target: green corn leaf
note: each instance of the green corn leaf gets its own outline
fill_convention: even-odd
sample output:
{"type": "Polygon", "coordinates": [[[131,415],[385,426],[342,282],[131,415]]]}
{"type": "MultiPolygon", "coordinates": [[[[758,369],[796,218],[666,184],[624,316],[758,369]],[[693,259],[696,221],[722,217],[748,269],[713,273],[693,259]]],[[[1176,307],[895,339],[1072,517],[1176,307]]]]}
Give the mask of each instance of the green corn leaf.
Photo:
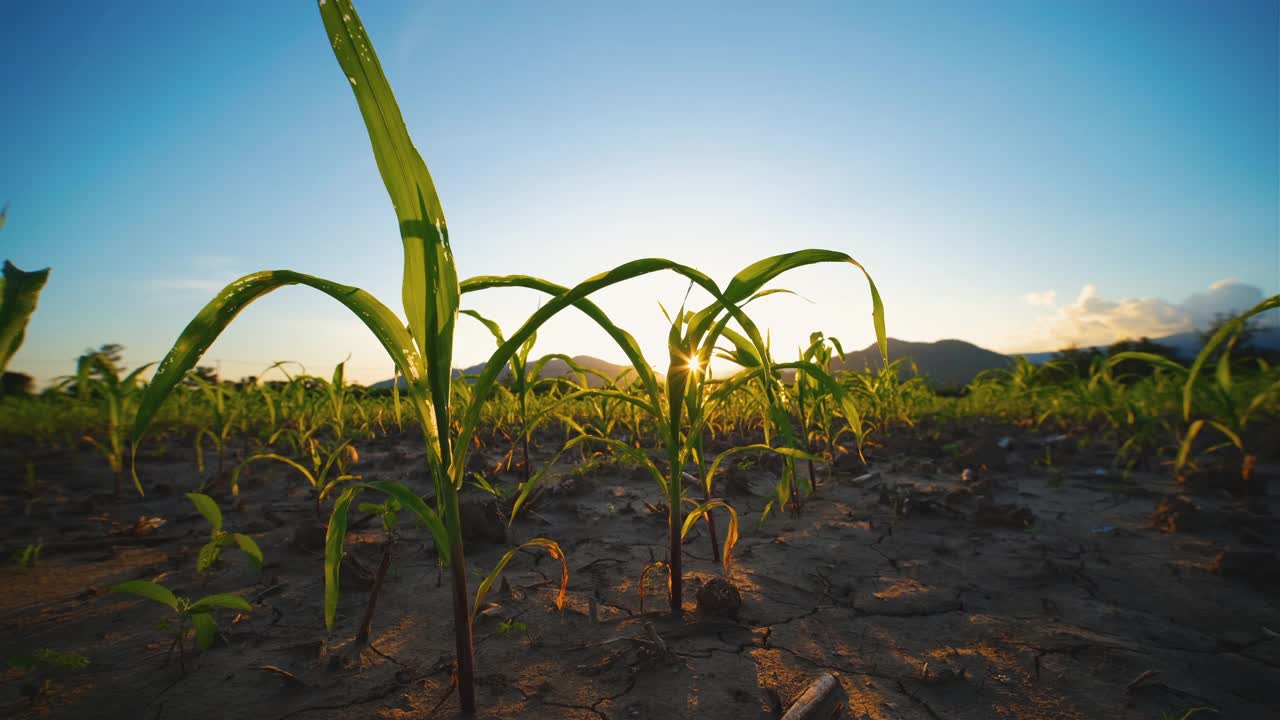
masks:
{"type": "Polygon", "coordinates": [[[140,441],[160,405],[196,364],[208,348],[239,312],[256,299],[287,285],[300,284],[315,288],[339,301],[359,317],[379,340],[401,373],[407,378],[411,394],[421,403],[427,403],[420,381],[422,364],[412,339],[396,316],[373,296],[360,289],[292,271],[280,270],[258,272],[241,278],[227,286],[197,314],[184,330],[175,344],[163,360],[145,391],[138,408],[133,435],[134,444],[140,441]]]}
{"type": "Polygon", "coordinates": [[[195,631],[197,646],[201,651],[208,650],[215,642],[217,635],[217,628],[216,623],[211,614],[204,612],[189,615],[195,631]]]}
{"type": "Polygon", "coordinates": [[[347,487],[334,503],[327,529],[324,562],[324,618],[327,631],[331,631],[336,615],[340,587],[341,563],[344,553],[343,549],[348,526],[348,514],[350,506],[362,489],[362,487],[347,487]]]}
{"type": "Polygon", "coordinates": [[[36,307],[40,293],[47,281],[50,272],[48,268],[32,272],[22,271],[6,260],[3,266],[3,281],[0,285],[0,373],[6,369],[10,360],[23,343],[27,324],[36,307]]]}
{"type": "Polygon", "coordinates": [[[233,533],[233,537],[236,544],[243,553],[250,558],[259,569],[263,566],[264,558],[262,551],[255,541],[250,536],[240,533],[233,533]]]}
{"type": "Polygon", "coordinates": [[[215,608],[220,608],[238,610],[244,612],[252,612],[252,608],[246,600],[235,594],[222,593],[207,596],[193,603],[188,610],[189,614],[208,612],[215,608]]]}
{"type": "Polygon", "coordinates": [[[238,481],[243,469],[251,463],[269,460],[282,463],[297,470],[308,482],[313,487],[317,487],[318,481],[312,471],[291,458],[274,453],[262,453],[247,458],[236,466],[233,470],[230,483],[233,494],[238,495],[239,491],[238,481]]]}
{"type": "Polygon", "coordinates": [[[210,497],[204,494],[198,493],[185,493],[186,497],[192,501],[196,508],[200,513],[210,524],[214,533],[218,533],[222,529],[223,519],[220,509],[215,501],[210,497]]]}
{"type": "Polygon", "coordinates": [[[1183,418],[1189,421],[1192,413],[1193,390],[1195,381],[1200,371],[1220,345],[1241,332],[1249,319],[1261,313],[1280,308],[1280,295],[1274,295],[1264,300],[1240,315],[1223,324],[1205,344],[1189,369],[1183,390],[1183,418]]]}
{"type": "Polygon", "coordinates": [[[711,465],[704,479],[704,488],[709,495],[712,491],[712,485],[722,462],[735,454],[745,451],[754,451],[771,452],[781,456],[818,461],[822,459],[814,455],[794,448],[780,447],[776,448],[765,444],[751,444],[753,445],[736,446],[719,453],[711,465]]]}
{"type": "Polygon", "coordinates": [[[358,104],[368,132],[375,159],[399,221],[404,250],[403,300],[411,331],[423,356],[433,363],[429,369],[432,398],[443,407],[436,408],[439,425],[445,424],[450,387],[453,333],[460,295],[456,270],[448,239],[448,231],[441,204],[426,164],[412,142],[397,103],[362,22],[350,0],[329,0],[320,2],[320,12],[335,55],[358,104]]]}
{"type": "Polygon", "coordinates": [[[402,509],[411,512],[419,518],[432,535],[438,554],[441,558],[449,558],[451,547],[447,530],[437,513],[424,502],[421,497],[404,485],[393,481],[374,481],[365,485],[389,496],[399,503],[402,509]]]}
{"type": "Polygon", "coordinates": [[[166,605],[175,610],[179,608],[179,602],[172,592],[163,586],[153,582],[140,580],[133,580],[120,583],[115,585],[110,588],[112,592],[122,592],[146,598],[166,605]]]}
{"type": "Polygon", "coordinates": [[[1222,422],[1215,420],[1211,420],[1210,425],[1226,436],[1235,447],[1243,452],[1244,450],[1244,444],[1241,438],[1233,429],[1222,422]]]}
{"type": "Polygon", "coordinates": [[[197,563],[197,572],[204,572],[213,566],[217,561],[220,555],[221,549],[220,544],[218,540],[213,540],[203,546],[198,554],[197,563]]]}
{"type": "Polygon", "coordinates": [[[467,309],[459,312],[475,319],[485,326],[494,337],[500,347],[504,340],[502,331],[500,327],[496,322],[485,317],[476,311],[467,309]]]}
{"type": "Polygon", "coordinates": [[[864,267],[850,256],[842,252],[816,249],[807,249],[763,259],[749,266],[738,273],[724,290],[723,296],[710,306],[696,314],[689,324],[691,337],[698,338],[709,327],[721,310],[727,309],[726,305],[741,303],[760,291],[763,286],[781,274],[796,268],[819,263],[840,262],[852,264],[862,272],[867,281],[872,301],[872,317],[878,345],[884,362],[888,364],[887,339],[883,304],[877,288],[864,267]]]}
{"type": "MultiPolygon", "coordinates": [[[[501,370],[543,323],[569,306],[575,306],[597,322],[619,345],[641,377],[644,388],[656,405],[661,403],[656,378],[644,359],[634,338],[611,322],[596,306],[584,300],[594,292],[627,280],[661,271],[673,271],[693,281],[716,297],[721,297],[720,289],[710,278],[695,269],[665,259],[647,258],[625,263],[588,279],[571,288],[565,288],[540,279],[523,276],[472,278],[463,283],[463,292],[493,287],[525,287],[549,293],[554,296],[547,304],[540,308],[513,334],[493,354],[476,380],[474,387],[475,398],[487,397],[501,370]]],[[[465,456],[481,412],[482,402],[469,404],[455,443],[459,453],[453,468],[455,486],[461,485],[465,464],[465,456]]]]}

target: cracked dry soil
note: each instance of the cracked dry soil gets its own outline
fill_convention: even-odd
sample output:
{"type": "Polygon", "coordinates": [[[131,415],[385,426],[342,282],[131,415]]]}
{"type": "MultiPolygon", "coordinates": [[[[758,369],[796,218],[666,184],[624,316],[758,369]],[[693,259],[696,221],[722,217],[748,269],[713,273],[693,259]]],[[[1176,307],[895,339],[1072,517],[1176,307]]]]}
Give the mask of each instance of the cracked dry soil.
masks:
{"type": "MultiPolygon", "coordinates": [[[[1277,497],[1252,501],[1243,522],[1240,502],[1223,496],[1194,499],[1205,522],[1195,533],[1161,531],[1150,523],[1156,501],[1177,490],[1170,479],[1154,474],[1104,480],[1077,466],[1055,480],[1027,465],[961,480],[960,473],[903,455],[865,471],[833,472],[797,513],[775,514],[756,526],[774,476],[762,467],[735,470],[729,498],[743,518],[730,576],[743,596],[737,617],[703,616],[695,608],[696,589],[723,571],[711,558],[705,523],[686,542],[685,617],[670,618],[659,579],[640,609],[637,584],[642,567],[665,554],[664,520],[645,507],[662,499],[651,479],[606,465],[569,473],[510,528],[510,541],[549,536],[564,547],[571,567],[568,600],[562,613],[553,607],[560,569],[547,555],[521,553],[475,627],[480,718],[688,718],[737,720],[775,718],[818,672],[837,672],[847,698],[839,717],[885,719],[1160,718],[1162,712],[1212,705],[1222,718],[1280,718],[1280,611],[1276,586],[1214,573],[1218,552],[1242,546],[1240,526],[1249,525],[1248,542],[1275,551],[1277,497]],[[501,632],[502,619],[518,619],[525,627],[501,632]]],[[[207,579],[195,573],[195,553],[207,538],[207,526],[181,493],[198,486],[186,451],[176,448],[142,467],[151,489],[146,498],[83,500],[111,482],[91,455],[38,457],[51,499],[25,516],[11,481],[3,499],[5,554],[39,539],[47,544],[42,561],[25,572],[9,562],[0,572],[0,645],[6,658],[44,648],[84,654],[88,668],[57,677],[54,693],[35,702],[22,697],[23,676],[8,667],[0,677],[0,706],[8,716],[71,718],[411,718],[456,716],[457,702],[450,689],[452,635],[448,589],[423,530],[406,529],[374,617],[372,645],[354,662],[347,650],[365,606],[370,584],[360,571],[378,563],[381,533],[371,521],[351,532],[337,624],[327,637],[322,621],[322,550],[315,545],[313,505],[297,478],[263,467],[245,482],[240,499],[220,496],[228,529],[252,534],[264,550],[267,566],[260,572],[231,550],[207,579]],[[106,591],[107,586],[131,578],[158,579],[185,596],[235,591],[253,603],[253,614],[220,613],[221,638],[181,674],[161,630],[164,607],[106,591]],[[139,515],[166,519],[150,536],[127,534],[139,515]]],[[[365,475],[422,485],[421,455],[408,435],[362,447],[365,475]]],[[[472,591],[508,545],[473,539],[467,545],[472,591]]]]}

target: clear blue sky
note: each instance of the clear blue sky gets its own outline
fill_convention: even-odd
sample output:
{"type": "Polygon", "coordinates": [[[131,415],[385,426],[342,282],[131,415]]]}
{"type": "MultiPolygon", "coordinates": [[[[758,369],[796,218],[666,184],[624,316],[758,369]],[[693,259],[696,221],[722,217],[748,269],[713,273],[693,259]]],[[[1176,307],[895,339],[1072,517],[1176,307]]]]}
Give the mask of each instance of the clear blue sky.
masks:
{"type": "MultiPolygon", "coordinates": [[[[1280,13],[1276,2],[1017,2],[1000,3],[669,3],[611,6],[600,3],[363,3],[359,8],[442,197],[461,276],[523,272],[569,283],[637,256],[668,256],[700,267],[723,280],[758,256],[810,246],[843,250],[862,260],[882,287],[891,335],[916,341],[958,336],[999,350],[1050,348],[1081,314],[1150,301],[1177,310],[1188,296],[1228,277],[1270,295],[1280,287],[1280,13]],[[1107,302],[1089,311],[1084,287],[1107,302]]],[[[73,358],[89,345],[122,342],[132,364],[160,358],[189,319],[223,283],[257,269],[290,268],[365,287],[399,309],[400,241],[354,100],[333,58],[315,6],[305,3],[9,3],[0,22],[0,201],[11,205],[0,253],[27,269],[52,265],[53,273],[14,368],[44,379],[70,372],[73,358]]],[[[288,288],[250,307],[206,356],[230,377],[254,373],[273,360],[294,359],[321,373],[351,353],[352,376],[371,381],[391,372],[374,340],[337,304],[305,288],[288,288]]],[[[813,301],[771,297],[758,310],[782,355],[817,328],[859,347],[872,340],[866,289],[854,271],[832,267],[801,271],[781,282],[813,301]]],[[[652,280],[601,297],[658,361],[664,337],[658,301],[678,306],[685,287],[676,280],[652,280]]],[[[539,349],[622,359],[602,335],[568,315],[541,332],[539,349]]],[[[537,305],[531,295],[507,290],[467,302],[512,327],[537,305]]],[[[487,357],[492,340],[464,318],[455,361],[462,366],[487,357]]]]}

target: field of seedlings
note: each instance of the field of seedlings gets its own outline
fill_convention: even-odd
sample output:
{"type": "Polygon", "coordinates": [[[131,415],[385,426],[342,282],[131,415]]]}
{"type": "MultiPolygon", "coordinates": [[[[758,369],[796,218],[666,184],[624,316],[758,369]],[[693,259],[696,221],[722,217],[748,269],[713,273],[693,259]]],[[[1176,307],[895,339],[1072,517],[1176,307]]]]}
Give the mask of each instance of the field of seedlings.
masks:
{"type": "MultiPolygon", "coordinates": [[[[911,371],[911,358],[889,358],[883,301],[868,268],[844,252],[812,248],[751,262],[725,285],[674,259],[639,258],[568,287],[525,275],[459,277],[440,200],[351,1],[319,0],[325,30],[356,100],[403,236],[403,313],[361,289],[289,270],[255,272],[228,285],[188,324],[162,361],[126,372],[108,351],[83,355],[73,373],[43,393],[0,396],[0,588],[0,707],[6,717],[285,718],[623,718],[955,720],[1273,718],[1280,708],[1280,368],[1242,351],[1251,321],[1280,307],[1280,295],[1222,323],[1192,363],[1138,350],[985,371],[965,387],[940,391],[911,371]],[[351,384],[343,364],[318,374],[284,361],[238,383],[196,372],[204,352],[254,300],[290,284],[320,291],[355,314],[377,338],[397,370],[389,387],[351,384]],[[854,276],[865,294],[882,366],[859,372],[837,369],[842,343],[815,327],[807,349],[782,355],[751,318],[751,301],[779,291],[791,269],[820,264],[854,276]],[[634,337],[591,301],[593,293],[653,273],[680,275],[707,302],[670,309],[667,363],[651,368],[634,337]],[[606,332],[631,365],[617,377],[534,347],[540,327],[561,312],[585,318],[606,332]],[[543,303],[520,327],[503,327],[468,307],[469,296],[496,288],[524,288],[543,303]],[[492,333],[495,350],[476,375],[454,371],[454,326],[474,321],[492,333]]],[[[12,357],[47,276],[6,266],[0,349],[12,357]]]]}

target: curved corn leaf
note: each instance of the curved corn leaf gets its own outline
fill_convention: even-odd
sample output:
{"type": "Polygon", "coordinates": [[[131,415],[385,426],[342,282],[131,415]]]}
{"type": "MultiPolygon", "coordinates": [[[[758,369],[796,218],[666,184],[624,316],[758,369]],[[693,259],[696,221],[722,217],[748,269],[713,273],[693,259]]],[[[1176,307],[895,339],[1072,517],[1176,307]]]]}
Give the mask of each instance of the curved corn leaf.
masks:
{"type": "MultiPolygon", "coordinates": [[[[626,280],[665,270],[673,271],[690,279],[716,297],[721,295],[719,288],[709,277],[697,270],[666,259],[646,258],[625,263],[588,279],[569,289],[529,276],[489,277],[470,278],[462,284],[463,292],[495,287],[524,287],[545,292],[554,296],[549,302],[531,315],[521,327],[505,341],[491,357],[475,382],[473,389],[476,398],[486,398],[501,370],[526,341],[542,324],[562,310],[573,305],[596,321],[619,345],[640,375],[647,393],[656,404],[660,398],[656,379],[633,337],[613,324],[594,304],[584,300],[592,293],[626,280]]],[[[455,443],[461,456],[466,453],[480,415],[482,402],[473,402],[468,407],[455,443]]],[[[461,457],[455,464],[453,481],[456,487],[461,483],[465,465],[465,457],[461,457]]]]}
{"type": "Polygon", "coordinates": [[[1230,443],[1240,450],[1244,452],[1244,443],[1240,436],[1231,428],[1222,422],[1217,420],[1210,420],[1209,424],[1220,432],[1229,439],[1230,443]]]}
{"type": "Polygon", "coordinates": [[[149,599],[166,605],[175,610],[179,609],[179,602],[172,592],[163,586],[153,582],[141,580],[133,580],[124,582],[114,585],[109,589],[113,592],[121,592],[149,599]]]}
{"type": "Polygon", "coordinates": [[[230,483],[232,492],[235,496],[239,494],[238,480],[243,469],[251,463],[269,460],[283,463],[295,469],[304,476],[312,487],[318,487],[317,479],[310,470],[293,459],[274,453],[262,453],[247,458],[236,466],[233,470],[230,483]]]}
{"type": "Polygon", "coordinates": [[[1187,368],[1173,360],[1153,353],[1130,351],[1125,351],[1109,356],[1104,363],[1105,368],[1110,369],[1125,361],[1137,361],[1147,363],[1155,367],[1167,370],[1180,375],[1187,372],[1187,368]]]}
{"type": "Polygon", "coordinates": [[[247,601],[238,595],[225,593],[206,596],[191,604],[188,610],[189,614],[208,612],[216,608],[232,609],[244,612],[252,612],[252,608],[247,601]]]}
{"type": "Polygon", "coordinates": [[[485,596],[513,557],[522,549],[533,547],[540,547],[546,549],[553,558],[560,561],[562,568],[561,584],[555,600],[556,608],[562,610],[566,596],[569,573],[566,559],[558,544],[548,538],[534,538],[505,553],[492,570],[482,581],[477,591],[471,614],[472,622],[477,613],[485,596]]]}
{"type": "Polygon", "coordinates": [[[679,536],[683,539],[699,518],[709,514],[712,509],[723,508],[729,512],[730,518],[723,546],[722,558],[724,569],[727,574],[730,570],[732,550],[739,537],[738,522],[738,516],[735,509],[722,499],[714,499],[697,505],[686,517],[679,536]]]}
{"type": "Polygon", "coordinates": [[[22,271],[6,260],[3,265],[3,282],[0,282],[0,373],[6,369],[10,360],[22,344],[25,336],[25,330],[31,316],[35,311],[40,293],[47,281],[50,272],[49,268],[32,272],[22,271]]]}
{"type": "Polygon", "coordinates": [[[199,512],[210,524],[214,533],[221,531],[223,522],[222,514],[216,502],[210,496],[200,493],[194,493],[190,492],[185,494],[187,498],[191,500],[199,512]]]}
{"type": "Polygon", "coordinates": [[[182,332],[174,346],[164,358],[144,393],[137,412],[133,437],[135,444],[140,441],[161,403],[195,365],[204,353],[237,314],[253,301],[284,286],[300,284],[315,288],[339,301],[359,317],[378,339],[402,374],[409,380],[410,392],[422,403],[427,403],[420,381],[422,364],[411,338],[395,315],[372,295],[358,288],[287,270],[256,272],[238,279],[225,288],[201,310],[182,332]]]}
{"type": "Polygon", "coordinates": [[[712,491],[712,486],[720,464],[729,457],[740,452],[751,450],[772,452],[782,456],[817,461],[822,459],[817,456],[794,448],[780,447],[776,448],[765,444],[748,445],[732,447],[718,454],[712,463],[703,481],[705,490],[709,495],[712,491]]]}
{"type": "Polygon", "coordinates": [[[770,281],[783,273],[796,268],[819,263],[840,262],[852,264],[862,272],[867,281],[872,300],[872,313],[877,342],[884,362],[888,364],[887,339],[883,304],[877,288],[865,268],[848,254],[836,251],[817,249],[807,249],[766,258],[750,265],[738,273],[724,289],[723,298],[695,315],[690,322],[690,333],[693,338],[700,338],[726,304],[736,304],[748,299],[770,281]]]}
{"type": "Polygon", "coordinates": [[[668,574],[668,589],[669,591],[672,580],[668,563],[664,561],[656,561],[646,565],[642,570],[638,584],[639,600],[639,609],[643,614],[648,578],[651,573],[658,570],[666,570],[668,574]]]}
{"type": "Polygon", "coordinates": [[[475,310],[465,309],[460,311],[463,314],[471,317],[475,319],[485,326],[494,337],[498,344],[501,345],[504,339],[500,326],[495,322],[485,317],[475,310]]]}

